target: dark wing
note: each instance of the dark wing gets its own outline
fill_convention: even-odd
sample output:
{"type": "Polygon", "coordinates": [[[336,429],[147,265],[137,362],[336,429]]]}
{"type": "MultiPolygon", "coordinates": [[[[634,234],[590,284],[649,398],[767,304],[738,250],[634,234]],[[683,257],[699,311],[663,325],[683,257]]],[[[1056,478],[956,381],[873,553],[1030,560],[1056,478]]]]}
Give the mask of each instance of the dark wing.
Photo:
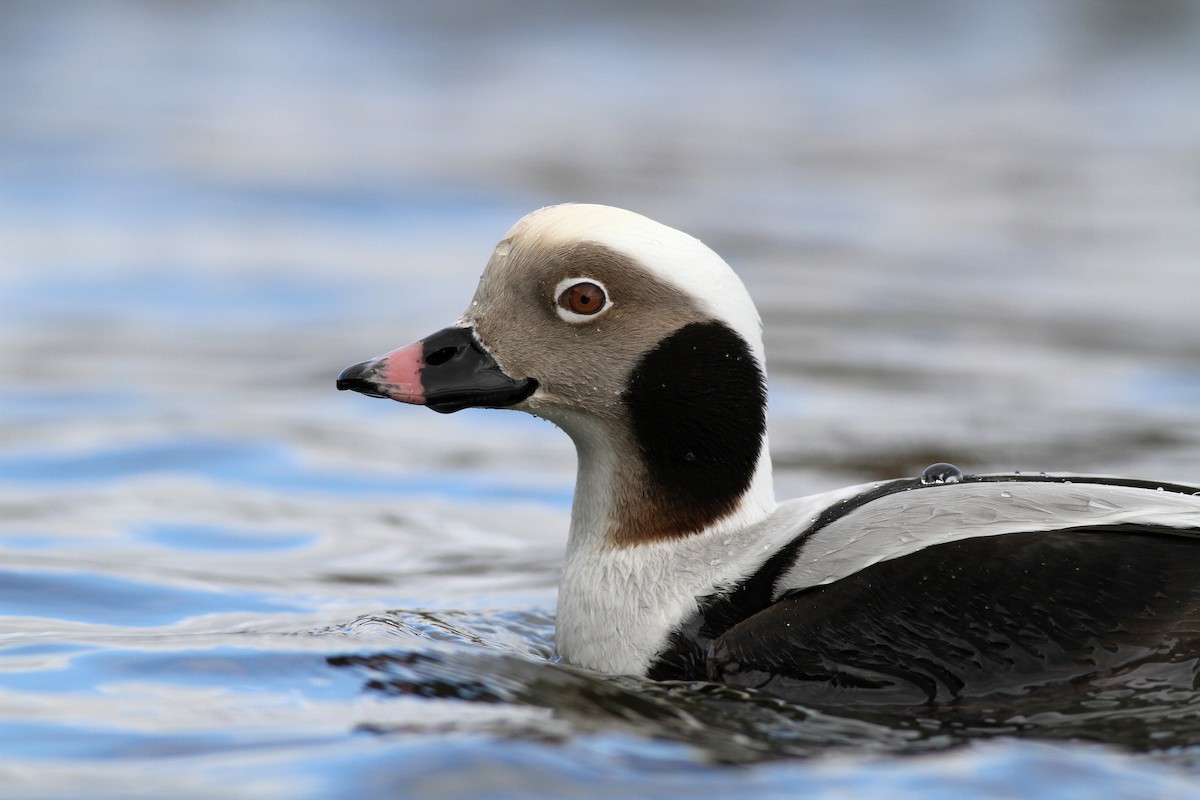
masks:
{"type": "Polygon", "coordinates": [[[803,702],[926,703],[1025,693],[1049,685],[1068,686],[1119,675],[1150,662],[1179,664],[1193,681],[1200,652],[1200,531],[1123,526],[1007,534],[954,541],[873,565],[833,583],[793,593],[731,628],[714,640],[708,654],[709,678],[759,688],[803,702]]]}

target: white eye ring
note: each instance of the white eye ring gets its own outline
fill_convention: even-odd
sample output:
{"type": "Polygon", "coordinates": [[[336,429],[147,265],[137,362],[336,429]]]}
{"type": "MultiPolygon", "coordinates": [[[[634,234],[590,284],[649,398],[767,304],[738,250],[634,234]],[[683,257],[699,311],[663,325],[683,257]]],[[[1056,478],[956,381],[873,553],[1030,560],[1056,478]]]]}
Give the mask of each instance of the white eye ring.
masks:
{"type": "Polygon", "coordinates": [[[561,319],[569,323],[578,324],[594,321],[610,309],[614,304],[605,285],[599,280],[584,276],[562,279],[556,286],[553,294],[555,311],[561,319]],[[597,310],[587,313],[578,313],[565,304],[565,296],[568,290],[580,284],[590,284],[599,290],[601,303],[597,310]]]}

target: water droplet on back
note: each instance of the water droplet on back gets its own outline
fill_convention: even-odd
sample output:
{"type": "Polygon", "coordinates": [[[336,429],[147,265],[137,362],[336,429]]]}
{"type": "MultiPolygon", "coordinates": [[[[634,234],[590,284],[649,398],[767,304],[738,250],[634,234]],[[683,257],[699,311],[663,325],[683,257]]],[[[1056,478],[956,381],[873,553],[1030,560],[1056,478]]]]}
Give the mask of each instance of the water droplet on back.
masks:
{"type": "Polygon", "coordinates": [[[920,477],[921,483],[925,485],[958,483],[963,480],[964,474],[961,469],[952,464],[939,462],[925,468],[920,477]]]}

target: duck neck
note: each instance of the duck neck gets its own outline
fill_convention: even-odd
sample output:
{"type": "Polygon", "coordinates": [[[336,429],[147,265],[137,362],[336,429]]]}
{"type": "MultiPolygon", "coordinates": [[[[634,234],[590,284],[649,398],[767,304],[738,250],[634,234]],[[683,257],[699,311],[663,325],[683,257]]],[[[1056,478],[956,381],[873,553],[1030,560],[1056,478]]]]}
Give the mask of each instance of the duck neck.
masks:
{"type": "Polygon", "coordinates": [[[609,438],[595,446],[576,438],[580,461],[566,561],[560,585],[557,613],[557,644],[560,655],[570,663],[613,674],[645,675],[674,632],[698,609],[698,599],[718,592],[758,569],[777,547],[768,519],[775,508],[769,458],[764,453],[755,466],[749,485],[728,512],[700,529],[686,533],[656,531],[633,542],[626,517],[646,518],[657,500],[643,498],[642,509],[628,508],[648,472],[636,459],[622,459],[609,438]]]}
{"type": "Polygon", "coordinates": [[[625,430],[609,429],[574,436],[578,459],[568,550],[580,548],[610,550],[634,549],[653,544],[666,547],[722,531],[753,524],[771,513],[775,506],[771,464],[765,435],[760,436],[758,453],[739,476],[729,473],[733,466],[720,459],[710,459],[703,452],[683,451],[678,457],[682,469],[665,477],[650,463],[625,430]]]}
{"type": "Polygon", "coordinates": [[[769,553],[760,542],[769,526],[760,525],[775,509],[770,460],[767,450],[764,378],[759,362],[741,338],[719,323],[686,325],[641,359],[631,374],[618,411],[606,416],[578,414],[555,420],[573,437],[579,457],[566,566],[558,598],[558,650],[570,662],[611,672],[642,673],[663,646],[672,630],[697,609],[697,598],[718,592],[756,569],[769,553]]]}

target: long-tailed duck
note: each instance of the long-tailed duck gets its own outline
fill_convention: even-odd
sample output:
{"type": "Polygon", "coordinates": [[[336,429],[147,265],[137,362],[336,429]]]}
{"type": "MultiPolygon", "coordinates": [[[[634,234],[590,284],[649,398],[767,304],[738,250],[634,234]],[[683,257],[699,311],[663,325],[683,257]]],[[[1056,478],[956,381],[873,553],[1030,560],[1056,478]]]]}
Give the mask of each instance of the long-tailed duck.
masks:
{"type": "Polygon", "coordinates": [[[578,451],[578,474],[557,613],[557,646],[564,661],[605,672],[671,679],[724,681],[803,698],[862,692],[899,701],[934,702],[1120,674],[1150,663],[1200,658],[1200,486],[1101,477],[1004,474],[965,475],[949,464],[933,465],[925,474],[776,503],[767,444],[765,369],[759,315],[741,281],[717,254],[689,235],[628,211],[594,204],[545,207],[522,218],[496,246],[466,313],[451,326],[404,348],[345,369],[336,386],[450,413],[468,407],[514,408],[551,420],[572,438],[578,451]]]}

